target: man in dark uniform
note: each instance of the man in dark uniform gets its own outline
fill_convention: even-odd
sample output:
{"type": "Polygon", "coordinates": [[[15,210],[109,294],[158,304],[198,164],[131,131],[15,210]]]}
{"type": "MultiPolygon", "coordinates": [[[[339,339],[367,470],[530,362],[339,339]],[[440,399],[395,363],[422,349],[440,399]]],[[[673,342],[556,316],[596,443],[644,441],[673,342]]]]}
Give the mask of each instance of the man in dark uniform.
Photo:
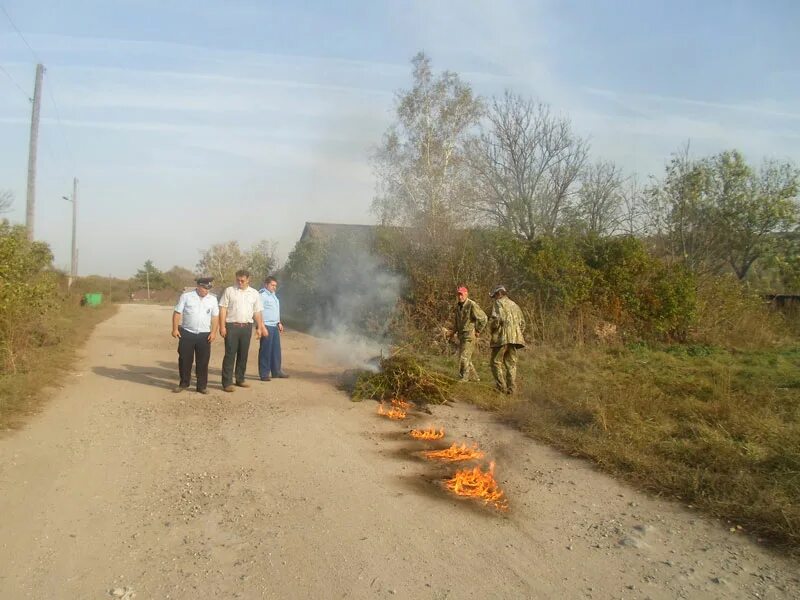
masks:
{"type": "Polygon", "coordinates": [[[174,309],[172,320],[172,336],[179,339],[178,348],[179,361],[178,361],[180,380],[179,385],[172,390],[176,393],[182,392],[190,386],[192,366],[193,360],[196,365],[197,392],[208,395],[207,384],[211,345],[217,334],[219,323],[219,308],[217,298],[209,292],[212,287],[213,278],[203,277],[197,279],[197,289],[182,294],[174,309]]]}

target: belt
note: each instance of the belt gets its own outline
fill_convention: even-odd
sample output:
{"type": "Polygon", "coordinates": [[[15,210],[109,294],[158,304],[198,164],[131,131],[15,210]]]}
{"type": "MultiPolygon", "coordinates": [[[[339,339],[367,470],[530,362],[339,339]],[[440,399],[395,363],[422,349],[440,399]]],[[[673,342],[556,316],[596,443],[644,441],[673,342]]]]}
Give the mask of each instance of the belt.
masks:
{"type": "Polygon", "coordinates": [[[228,326],[237,327],[249,327],[253,325],[253,323],[247,323],[233,322],[229,322],[225,324],[228,326]]]}

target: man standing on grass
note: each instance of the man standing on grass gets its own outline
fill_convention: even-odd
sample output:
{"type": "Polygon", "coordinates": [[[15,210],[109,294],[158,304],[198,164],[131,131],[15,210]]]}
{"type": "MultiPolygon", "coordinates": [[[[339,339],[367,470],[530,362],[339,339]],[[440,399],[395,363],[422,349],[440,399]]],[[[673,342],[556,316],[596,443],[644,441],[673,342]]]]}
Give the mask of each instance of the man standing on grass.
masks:
{"type": "Polygon", "coordinates": [[[477,338],[487,323],[487,317],[483,310],[472,300],[468,298],[468,290],[465,286],[457,287],[457,303],[454,310],[455,320],[454,333],[457,337],[459,342],[459,366],[460,382],[466,382],[470,380],[480,381],[471,359],[477,343],[477,338]]]}
{"type": "Polygon", "coordinates": [[[236,285],[225,289],[220,302],[220,333],[225,340],[225,352],[222,368],[222,389],[227,392],[235,392],[234,381],[236,386],[245,388],[250,386],[245,380],[246,366],[254,321],[257,336],[264,337],[269,335],[263,323],[261,301],[258,292],[250,286],[250,273],[246,270],[236,271],[236,285]]]}
{"type": "Polygon", "coordinates": [[[525,327],[524,315],[518,305],[508,298],[505,286],[499,285],[493,289],[491,295],[493,302],[489,318],[489,328],[491,335],[491,367],[497,390],[502,393],[513,394],[516,388],[516,381],[517,349],[524,348],[525,344],[523,334],[525,327]]]}
{"type": "Polygon", "coordinates": [[[263,319],[268,335],[260,338],[258,361],[260,381],[270,381],[272,377],[279,378],[288,378],[288,375],[283,372],[281,366],[281,335],[283,328],[280,318],[280,302],[276,294],[278,284],[275,277],[269,276],[264,280],[264,287],[259,290],[263,308],[263,319]]]}
{"type": "Polygon", "coordinates": [[[217,334],[220,312],[216,296],[209,293],[214,278],[203,277],[196,280],[197,285],[196,289],[182,294],[175,307],[172,318],[172,336],[179,339],[178,347],[179,385],[173,389],[176,394],[187,389],[190,385],[193,359],[196,365],[197,392],[208,395],[207,384],[211,345],[217,334]]]}

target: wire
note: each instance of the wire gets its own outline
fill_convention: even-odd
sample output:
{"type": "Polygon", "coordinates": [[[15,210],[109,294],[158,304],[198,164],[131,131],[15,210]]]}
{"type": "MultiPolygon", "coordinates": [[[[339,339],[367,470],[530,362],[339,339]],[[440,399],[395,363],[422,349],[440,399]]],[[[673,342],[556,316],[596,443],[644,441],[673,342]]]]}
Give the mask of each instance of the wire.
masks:
{"type": "Polygon", "coordinates": [[[0,7],[8,20],[23,42],[28,48],[36,60],[39,63],[43,62],[39,58],[37,54],[28,42],[22,33],[16,25],[4,6],[0,5],[0,7]]]}
{"type": "Polygon", "coordinates": [[[32,102],[32,98],[28,94],[5,68],[0,64],[0,70],[2,70],[13,84],[16,86],[29,102],[32,102]]]}
{"type": "Polygon", "coordinates": [[[67,153],[68,156],[74,171],[76,170],[76,164],[66,135],[64,126],[60,116],[60,112],[51,88],[53,87],[53,81],[51,77],[50,83],[52,84],[48,88],[48,94],[51,100],[56,116],[67,153]]]}
{"type": "MultiPolygon", "coordinates": [[[[49,86],[46,86],[52,104],[55,111],[56,117],[58,123],[68,156],[74,170],[76,170],[74,157],[65,132],[65,128],[61,119],[59,110],[52,89],[52,78],[49,86]]],[[[4,6],[0,5],[0,7],[11,25],[25,45],[30,51],[37,63],[42,64],[43,62],[17,26],[7,11],[4,6]]],[[[24,92],[21,87],[17,85],[24,92]]]]}

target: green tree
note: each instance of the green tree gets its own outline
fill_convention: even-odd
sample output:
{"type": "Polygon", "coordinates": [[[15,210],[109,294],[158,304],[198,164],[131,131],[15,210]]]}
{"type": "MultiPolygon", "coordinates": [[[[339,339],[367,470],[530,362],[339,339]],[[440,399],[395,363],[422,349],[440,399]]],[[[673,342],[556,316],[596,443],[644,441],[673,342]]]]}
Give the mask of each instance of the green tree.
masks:
{"type": "Polygon", "coordinates": [[[699,273],[718,273],[729,267],[740,280],[744,279],[756,260],[773,258],[780,250],[787,233],[797,227],[800,214],[797,201],[800,172],[788,162],[766,161],[759,171],[749,166],[738,151],[732,150],[699,160],[689,159],[688,150],[674,156],[667,168],[666,177],[652,192],[673,256],[679,257],[693,271],[699,273]]]}
{"type": "Polygon", "coordinates": [[[221,286],[232,285],[235,279],[235,272],[245,267],[247,260],[237,241],[230,241],[225,243],[215,244],[208,249],[202,252],[201,258],[197,265],[197,271],[202,275],[214,277],[216,285],[221,286]]]}
{"type": "Polygon", "coordinates": [[[137,270],[134,280],[142,287],[148,287],[152,290],[159,290],[167,287],[167,282],[165,278],[164,273],[155,267],[152,260],[148,259],[141,269],[137,270]]]}
{"type": "Polygon", "coordinates": [[[163,274],[166,285],[167,288],[177,291],[181,291],[183,288],[191,286],[195,283],[196,277],[194,273],[188,269],[177,265],[174,266],[163,274]]]}
{"type": "Polygon", "coordinates": [[[373,158],[378,184],[378,192],[373,203],[373,210],[384,225],[399,224],[421,228],[431,240],[464,220],[463,198],[468,187],[468,172],[464,154],[464,145],[470,132],[477,124],[484,110],[482,101],[474,95],[470,86],[461,80],[457,74],[446,71],[435,77],[429,58],[422,52],[413,57],[413,84],[411,89],[397,96],[396,121],[385,134],[383,142],[373,158]]]}
{"type": "Polygon", "coordinates": [[[796,227],[800,216],[797,201],[800,172],[787,162],[767,161],[758,172],[748,166],[741,154],[736,151],[720,153],[711,160],[713,191],[716,202],[716,225],[719,229],[718,242],[720,246],[719,252],[740,280],[744,279],[753,263],[760,258],[776,255],[780,251],[785,235],[796,227]]]}
{"type": "Polygon", "coordinates": [[[245,260],[246,268],[251,272],[254,284],[262,283],[267,276],[272,274],[277,264],[276,251],[276,243],[265,239],[258,242],[245,253],[245,260]]]}

